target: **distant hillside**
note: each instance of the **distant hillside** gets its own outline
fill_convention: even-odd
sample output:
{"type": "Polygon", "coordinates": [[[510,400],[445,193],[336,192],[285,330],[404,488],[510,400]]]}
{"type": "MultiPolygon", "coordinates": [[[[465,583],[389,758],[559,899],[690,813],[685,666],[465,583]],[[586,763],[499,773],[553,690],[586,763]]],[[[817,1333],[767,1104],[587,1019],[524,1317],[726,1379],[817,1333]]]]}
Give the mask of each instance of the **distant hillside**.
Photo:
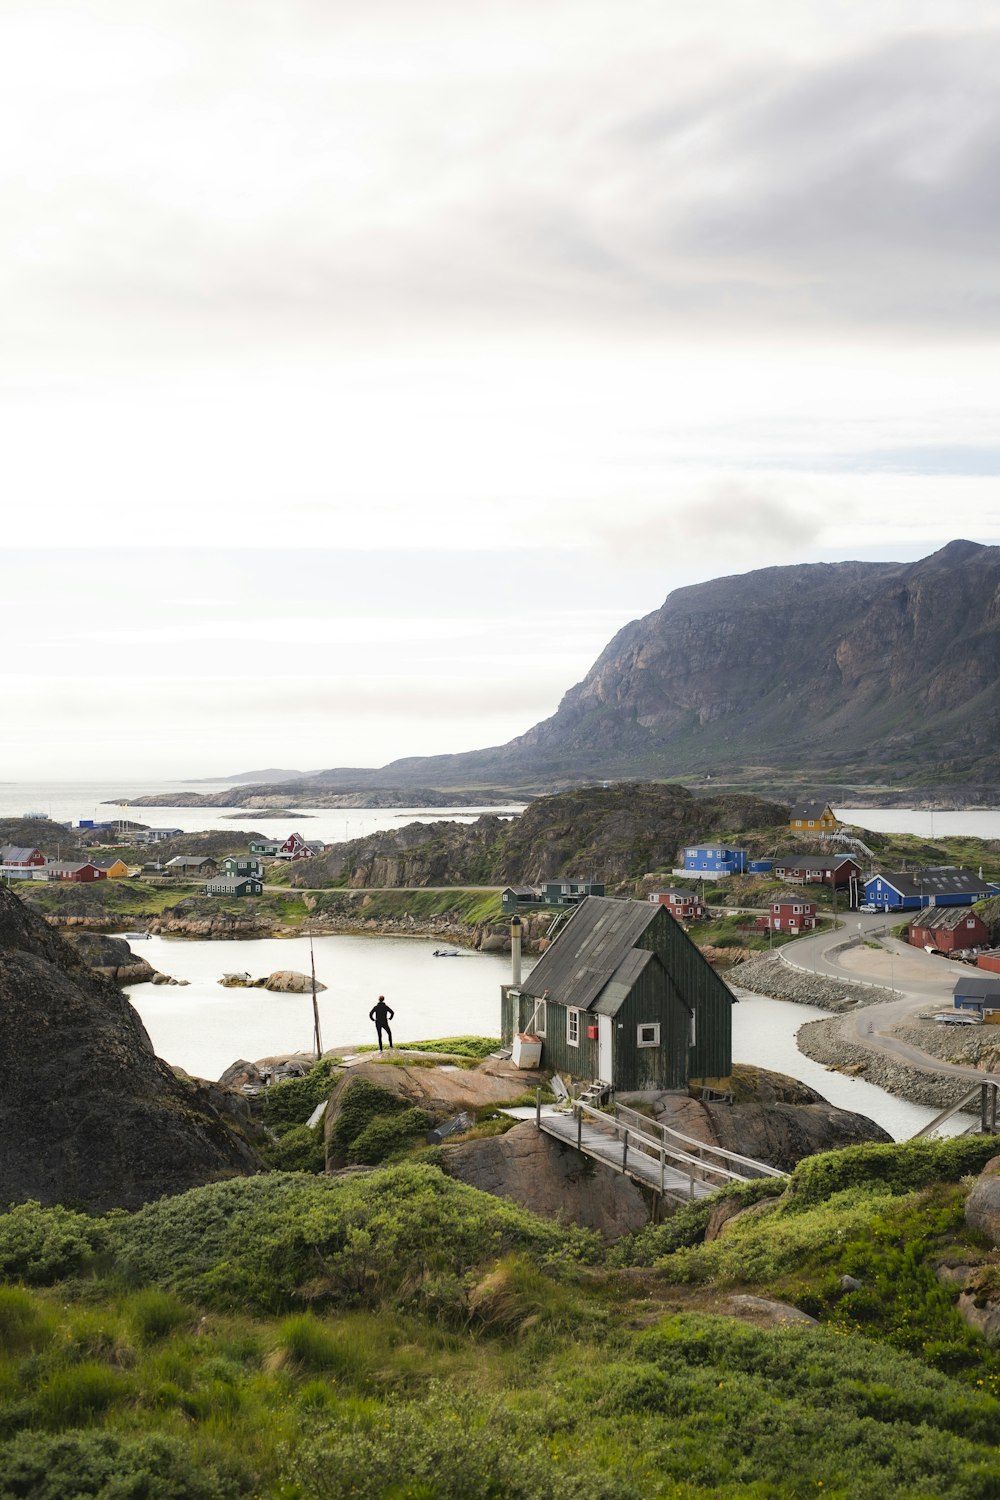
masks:
{"type": "MultiPolygon", "coordinates": [[[[583,680],[566,694],[554,715],[505,745],[458,755],[402,759],[367,775],[373,785],[545,787],[569,778],[716,776],[808,772],[821,780],[903,781],[923,785],[1000,785],[1000,548],[959,540],[913,564],[845,562],[768,568],[674,591],[659,610],[621,629],[583,680]]],[[[362,780],[354,770],[322,773],[329,785],[362,780]]]]}

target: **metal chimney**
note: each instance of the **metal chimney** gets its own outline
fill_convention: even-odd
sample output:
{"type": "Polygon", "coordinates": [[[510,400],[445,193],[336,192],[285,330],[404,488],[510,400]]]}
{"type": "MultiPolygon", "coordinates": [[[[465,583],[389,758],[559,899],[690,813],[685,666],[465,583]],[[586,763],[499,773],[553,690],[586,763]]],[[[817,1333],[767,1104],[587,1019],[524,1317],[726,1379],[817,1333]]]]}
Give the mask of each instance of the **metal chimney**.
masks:
{"type": "Polygon", "coordinates": [[[512,987],[517,988],[521,983],[521,950],[522,924],[520,918],[516,916],[511,920],[512,987]]]}

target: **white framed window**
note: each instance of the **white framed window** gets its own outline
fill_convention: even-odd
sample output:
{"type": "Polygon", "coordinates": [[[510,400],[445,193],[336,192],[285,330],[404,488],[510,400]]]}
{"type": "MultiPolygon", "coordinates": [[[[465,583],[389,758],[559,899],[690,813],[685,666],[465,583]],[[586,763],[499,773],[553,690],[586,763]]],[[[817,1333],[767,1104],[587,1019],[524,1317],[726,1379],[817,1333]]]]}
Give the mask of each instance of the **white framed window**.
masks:
{"type": "Polygon", "coordinates": [[[536,1036],[543,1037],[546,1035],[546,1002],[543,1000],[539,1000],[536,1005],[536,1009],[533,1026],[533,1031],[536,1036]]]}
{"type": "Polygon", "coordinates": [[[580,1026],[579,1020],[580,1014],[579,1009],[572,1008],[567,1010],[567,1044],[575,1047],[579,1046],[580,1026]]]}
{"type": "Polygon", "coordinates": [[[640,1023],[637,1027],[637,1044],[638,1048],[649,1047],[655,1047],[660,1045],[660,1023],[640,1023]]]}

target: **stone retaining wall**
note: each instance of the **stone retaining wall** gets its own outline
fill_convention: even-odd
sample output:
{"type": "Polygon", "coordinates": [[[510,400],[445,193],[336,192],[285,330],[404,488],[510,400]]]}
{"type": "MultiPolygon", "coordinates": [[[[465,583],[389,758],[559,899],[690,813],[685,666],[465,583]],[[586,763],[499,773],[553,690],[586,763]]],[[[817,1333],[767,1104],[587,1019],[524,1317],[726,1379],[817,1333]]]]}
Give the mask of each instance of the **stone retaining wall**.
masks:
{"type": "Polygon", "coordinates": [[[813,1006],[838,1013],[848,1011],[895,998],[891,992],[874,986],[855,984],[814,974],[792,967],[775,954],[761,954],[735,966],[726,975],[731,984],[765,996],[813,1006]]]}

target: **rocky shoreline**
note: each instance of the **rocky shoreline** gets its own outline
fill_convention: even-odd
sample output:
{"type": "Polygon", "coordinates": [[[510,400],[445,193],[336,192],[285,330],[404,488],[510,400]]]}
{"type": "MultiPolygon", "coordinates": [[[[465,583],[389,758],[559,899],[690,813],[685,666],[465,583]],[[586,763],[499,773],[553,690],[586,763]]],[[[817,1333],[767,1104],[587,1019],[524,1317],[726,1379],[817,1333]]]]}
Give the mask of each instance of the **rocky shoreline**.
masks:
{"type": "Polygon", "coordinates": [[[806,1022],[796,1034],[796,1043],[805,1056],[827,1067],[850,1076],[859,1077],[895,1096],[927,1107],[944,1108],[955,1103],[969,1092],[969,1081],[963,1077],[932,1073],[903,1063],[846,1036],[841,1019],[806,1022]]]}
{"type": "Polygon", "coordinates": [[[811,1005],[840,1014],[895,998],[889,989],[832,979],[797,968],[776,953],[761,953],[733,966],[727,977],[732,985],[772,998],[811,1005]]]}

